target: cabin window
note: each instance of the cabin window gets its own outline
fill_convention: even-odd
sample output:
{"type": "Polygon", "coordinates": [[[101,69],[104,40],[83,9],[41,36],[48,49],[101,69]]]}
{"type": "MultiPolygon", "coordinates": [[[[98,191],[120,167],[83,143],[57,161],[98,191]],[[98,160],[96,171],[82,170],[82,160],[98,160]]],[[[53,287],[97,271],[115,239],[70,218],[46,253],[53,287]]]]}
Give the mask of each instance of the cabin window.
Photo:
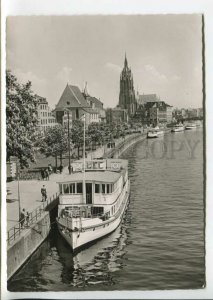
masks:
{"type": "Polygon", "coordinates": [[[107,184],[107,193],[112,193],[113,190],[112,185],[113,184],[107,184]]]}
{"type": "Polygon", "coordinates": [[[64,193],[62,191],[62,184],[59,184],[59,190],[60,194],[64,193]]]}
{"type": "Polygon", "coordinates": [[[95,193],[100,193],[100,184],[95,184],[95,193]]]}
{"type": "Polygon", "coordinates": [[[79,181],[77,184],[77,192],[78,194],[82,194],[83,190],[81,181],[80,183],[79,181]]]}
{"type": "Polygon", "coordinates": [[[113,206],[111,209],[111,215],[113,215],[113,206]]]}
{"type": "Polygon", "coordinates": [[[105,184],[102,184],[102,193],[106,194],[105,193],[105,184]]]}
{"type": "Polygon", "coordinates": [[[68,184],[64,184],[63,186],[64,190],[64,194],[69,194],[69,185],[68,184]]]}
{"type": "Polygon", "coordinates": [[[70,186],[70,192],[71,194],[75,194],[75,183],[71,183],[70,186]]]}

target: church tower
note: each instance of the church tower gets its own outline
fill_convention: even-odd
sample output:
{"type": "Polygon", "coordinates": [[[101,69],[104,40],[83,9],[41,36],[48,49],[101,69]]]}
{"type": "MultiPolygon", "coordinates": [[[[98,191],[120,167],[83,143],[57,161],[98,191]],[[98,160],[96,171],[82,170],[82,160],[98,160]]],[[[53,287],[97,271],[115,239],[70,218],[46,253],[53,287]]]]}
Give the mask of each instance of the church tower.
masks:
{"type": "Polygon", "coordinates": [[[133,78],[131,70],[128,66],[127,58],[126,57],[126,53],[125,55],[124,67],[123,69],[120,76],[120,86],[119,103],[119,107],[123,108],[127,110],[129,116],[133,116],[135,114],[136,110],[136,100],[135,93],[134,89],[133,78]]]}

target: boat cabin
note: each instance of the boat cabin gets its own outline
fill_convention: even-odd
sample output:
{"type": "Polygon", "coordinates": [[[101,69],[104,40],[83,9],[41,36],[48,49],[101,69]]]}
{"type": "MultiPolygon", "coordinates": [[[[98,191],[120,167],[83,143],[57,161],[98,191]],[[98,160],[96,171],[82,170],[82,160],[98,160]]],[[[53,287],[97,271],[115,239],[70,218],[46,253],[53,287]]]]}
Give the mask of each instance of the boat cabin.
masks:
{"type": "Polygon", "coordinates": [[[80,216],[88,218],[99,215],[106,215],[107,212],[110,215],[114,214],[119,206],[119,195],[121,194],[123,187],[128,179],[127,160],[111,159],[107,160],[98,160],[86,161],[84,170],[82,161],[78,161],[72,164],[72,174],[64,175],[58,183],[59,185],[59,209],[61,209],[61,214],[72,217],[76,217],[80,216]]]}

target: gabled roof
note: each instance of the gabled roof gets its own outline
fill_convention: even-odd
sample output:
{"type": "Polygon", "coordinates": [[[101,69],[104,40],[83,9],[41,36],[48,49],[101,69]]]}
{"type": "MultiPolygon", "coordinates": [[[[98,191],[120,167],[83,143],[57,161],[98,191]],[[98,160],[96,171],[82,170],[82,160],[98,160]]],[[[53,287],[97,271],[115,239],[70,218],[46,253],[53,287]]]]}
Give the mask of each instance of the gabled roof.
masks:
{"type": "Polygon", "coordinates": [[[143,95],[139,95],[138,103],[139,102],[141,104],[145,104],[149,102],[157,102],[158,100],[157,95],[155,94],[141,94],[143,95]]]}
{"type": "Polygon", "coordinates": [[[67,84],[57,105],[56,106],[56,110],[60,109],[69,108],[76,108],[85,107],[89,107],[89,105],[82,94],[80,90],[77,86],[69,85],[67,84]]]}
{"type": "Polygon", "coordinates": [[[90,96],[88,96],[87,99],[88,100],[94,103],[96,107],[100,107],[101,106],[102,108],[103,104],[99,99],[98,99],[94,97],[90,96]]]}

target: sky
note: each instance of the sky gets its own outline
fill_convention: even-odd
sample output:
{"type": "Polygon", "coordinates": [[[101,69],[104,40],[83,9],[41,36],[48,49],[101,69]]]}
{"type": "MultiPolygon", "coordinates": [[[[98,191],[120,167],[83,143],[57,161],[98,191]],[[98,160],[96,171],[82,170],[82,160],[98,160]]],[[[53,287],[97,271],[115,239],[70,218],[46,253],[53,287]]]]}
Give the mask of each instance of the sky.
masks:
{"type": "Polygon", "coordinates": [[[53,17],[49,16],[27,16],[7,17],[7,66],[17,77],[19,81],[24,83],[30,80],[32,84],[32,90],[39,95],[46,98],[51,108],[55,107],[67,83],[78,86],[82,90],[87,81],[88,91],[90,95],[100,99],[104,103],[104,107],[115,107],[119,102],[120,74],[124,64],[124,57],[126,52],[128,64],[132,71],[135,91],[139,90],[139,94],[146,94],[155,93],[165,102],[175,107],[181,108],[196,107],[202,107],[202,22],[201,15],[168,15],[158,15],[70,16],[53,17]]]}

